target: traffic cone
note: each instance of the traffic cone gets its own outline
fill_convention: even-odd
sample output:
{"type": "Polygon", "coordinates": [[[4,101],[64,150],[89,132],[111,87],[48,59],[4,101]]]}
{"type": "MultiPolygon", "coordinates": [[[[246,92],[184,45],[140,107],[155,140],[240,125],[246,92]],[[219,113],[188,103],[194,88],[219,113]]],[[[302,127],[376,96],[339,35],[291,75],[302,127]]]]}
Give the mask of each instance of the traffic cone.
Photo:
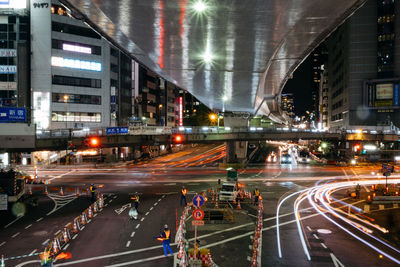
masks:
{"type": "Polygon", "coordinates": [[[89,206],[88,211],[88,217],[90,220],[93,216],[92,210],[91,206],[89,206]]]}
{"type": "Polygon", "coordinates": [[[80,196],[80,192],[79,188],[76,188],[76,196],[79,197],[80,196]]]}
{"type": "Polygon", "coordinates": [[[86,224],[86,220],[85,215],[83,212],[81,215],[81,222],[80,223],[81,225],[85,225],[86,224]]]}
{"type": "Polygon", "coordinates": [[[1,259],[0,267],[5,267],[4,258],[4,254],[3,256],[2,254],[1,259]]]}
{"type": "Polygon", "coordinates": [[[186,267],[187,266],[186,259],[186,253],[183,253],[180,263],[180,266],[182,267],[186,267]]]}
{"type": "Polygon", "coordinates": [[[182,240],[180,240],[179,245],[179,250],[178,257],[180,260],[183,256],[184,250],[182,240]]]}
{"type": "Polygon", "coordinates": [[[258,266],[257,261],[257,257],[253,255],[252,260],[252,267],[257,267],[258,266]]]}
{"type": "Polygon", "coordinates": [[[237,206],[237,210],[241,210],[240,200],[239,199],[237,206]]]}
{"type": "Polygon", "coordinates": [[[53,243],[53,254],[58,254],[60,250],[59,246],[58,245],[57,239],[55,236],[53,243]]]}
{"type": "Polygon", "coordinates": [[[73,227],[73,233],[78,233],[79,229],[78,231],[77,219],[75,217],[73,227]]]}
{"type": "Polygon", "coordinates": [[[45,189],[44,194],[47,195],[48,195],[47,185],[46,187],[45,185],[45,189]]]}
{"type": "Polygon", "coordinates": [[[236,199],[236,197],[237,195],[235,191],[233,198],[233,200],[232,204],[235,205],[237,204],[236,199]]]}
{"type": "Polygon", "coordinates": [[[64,228],[63,237],[63,239],[65,243],[69,242],[69,238],[68,233],[66,228],[64,228]]]}
{"type": "Polygon", "coordinates": [[[93,207],[93,212],[96,213],[98,212],[97,207],[97,202],[94,202],[93,207]]]}
{"type": "Polygon", "coordinates": [[[59,195],[61,196],[64,196],[63,190],[61,186],[60,189],[59,195]]]}
{"type": "Polygon", "coordinates": [[[216,209],[220,208],[218,206],[218,194],[216,197],[215,205],[215,209],[216,209]]]}
{"type": "Polygon", "coordinates": [[[103,209],[103,204],[104,202],[102,194],[99,200],[99,209],[103,209]]]}

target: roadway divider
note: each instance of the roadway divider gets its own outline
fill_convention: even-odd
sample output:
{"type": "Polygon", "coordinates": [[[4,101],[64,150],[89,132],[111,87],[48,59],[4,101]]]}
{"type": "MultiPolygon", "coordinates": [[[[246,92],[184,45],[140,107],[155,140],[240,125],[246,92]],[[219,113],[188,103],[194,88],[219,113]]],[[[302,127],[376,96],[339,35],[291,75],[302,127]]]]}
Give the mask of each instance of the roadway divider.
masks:
{"type": "Polygon", "coordinates": [[[185,230],[186,220],[187,218],[191,209],[191,206],[186,206],[184,209],[182,214],[180,218],[180,222],[178,228],[175,238],[175,242],[178,243],[177,247],[179,252],[178,253],[177,258],[178,256],[178,262],[179,266],[185,267],[188,266],[188,258],[185,249],[185,243],[187,242],[184,237],[185,237],[186,229],[185,230]]]}
{"type": "Polygon", "coordinates": [[[253,251],[251,267],[260,267],[261,265],[261,260],[262,242],[262,238],[263,218],[263,204],[261,196],[260,196],[258,208],[258,213],[256,223],[254,238],[253,245],[253,251]]]}

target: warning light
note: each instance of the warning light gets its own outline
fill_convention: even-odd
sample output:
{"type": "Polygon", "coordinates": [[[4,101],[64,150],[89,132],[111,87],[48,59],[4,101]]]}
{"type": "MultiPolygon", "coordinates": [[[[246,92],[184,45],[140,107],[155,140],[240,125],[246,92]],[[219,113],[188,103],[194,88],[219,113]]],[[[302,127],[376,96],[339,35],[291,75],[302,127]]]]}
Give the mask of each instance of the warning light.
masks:
{"type": "Polygon", "coordinates": [[[177,143],[181,143],[183,141],[183,137],[180,135],[176,135],[174,138],[174,142],[177,143]]]}
{"type": "Polygon", "coordinates": [[[90,138],[90,145],[93,147],[95,147],[99,145],[99,139],[97,137],[94,137],[90,138]]]}

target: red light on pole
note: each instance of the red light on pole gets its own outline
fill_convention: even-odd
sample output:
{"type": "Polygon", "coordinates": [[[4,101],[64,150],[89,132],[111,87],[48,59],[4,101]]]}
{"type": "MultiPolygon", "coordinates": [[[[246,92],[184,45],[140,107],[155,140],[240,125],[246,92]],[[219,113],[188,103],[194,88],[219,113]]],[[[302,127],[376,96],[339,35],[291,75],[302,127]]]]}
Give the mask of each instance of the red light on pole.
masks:
{"type": "Polygon", "coordinates": [[[97,137],[94,137],[90,138],[90,145],[93,147],[95,147],[99,145],[99,139],[97,137]]]}
{"type": "Polygon", "coordinates": [[[176,135],[175,138],[175,142],[179,143],[182,142],[182,136],[180,135],[176,135]]]}

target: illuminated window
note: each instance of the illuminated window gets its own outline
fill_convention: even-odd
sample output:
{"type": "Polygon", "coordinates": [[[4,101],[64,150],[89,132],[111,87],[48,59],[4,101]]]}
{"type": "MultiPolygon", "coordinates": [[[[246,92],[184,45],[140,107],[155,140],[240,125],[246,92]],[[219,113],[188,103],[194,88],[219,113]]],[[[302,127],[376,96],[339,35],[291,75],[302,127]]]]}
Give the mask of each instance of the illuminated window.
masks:
{"type": "Polygon", "coordinates": [[[63,50],[74,52],[81,53],[91,54],[92,53],[92,49],[90,47],[78,46],[80,45],[63,44],[63,50]]]}
{"type": "Polygon", "coordinates": [[[85,61],[76,59],[72,59],[59,57],[54,57],[54,55],[51,59],[51,62],[52,66],[61,67],[65,67],[69,68],[85,70],[94,71],[101,71],[102,67],[101,63],[90,61],[85,61]]]}
{"type": "Polygon", "coordinates": [[[97,123],[101,122],[101,113],[94,113],[74,112],[63,112],[56,111],[52,112],[52,121],[55,122],[63,122],[67,121],[74,122],[93,122],[97,123]]]}

